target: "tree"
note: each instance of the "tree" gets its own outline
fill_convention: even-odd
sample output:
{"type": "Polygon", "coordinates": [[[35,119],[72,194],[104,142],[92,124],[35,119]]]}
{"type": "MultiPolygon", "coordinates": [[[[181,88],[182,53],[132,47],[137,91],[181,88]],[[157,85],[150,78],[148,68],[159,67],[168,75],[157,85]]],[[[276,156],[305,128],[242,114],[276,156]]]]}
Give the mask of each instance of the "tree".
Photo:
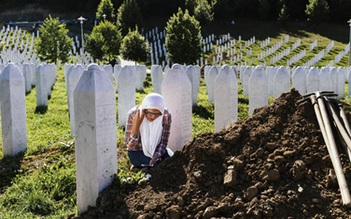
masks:
{"type": "Polygon", "coordinates": [[[167,49],[167,53],[170,60],[175,63],[184,64],[196,64],[196,61],[199,60],[202,55],[203,48],[201,32],[201,28],[198,21],[192,16],[190,16],[188,10],[185,10],[185,14],[179,7],[178,13],[173,15],[168,21],[166,27],[167,36],[165,44],[167,49]]]}
{"type": "Polygon", "coordinates": [[[317,23],[327,21],[329,20],[328,14],[329,16],[329,6],[327,1],[325,0],[309,0],[309,4],[306,7],[305,14],[306,12],[307,20],[310,22],[317,23]]]}
{"type": "Polygon", "coordinates": [[[111,22],[106,20],[100,23],[94,27],[90,35],[86,35],[86,50],[96,59],[102,60],[106,58],[109,61],[113,60],[119,55],[119,51],[121,40],[121,34],[116,25],[111,22]]]}
{"type": "Polygon", "coordinates": [[[118,28],[120,28],[123,36],[124,36],[128,33],[129,29],[134,30],[138,27],[140,27],[142,18],[141,16],[140,9],[136,0],[125,0],[119,8],[118,7],[117,24],[118,28]]]}
{"type": "Polygon", "coordinates": [[[39,29],[40,33],[40,37],[36,38],[35,43],[37,51],[39,58],[46,60],[50,62],[57,63],[58,58],[63,62],[68,61],[69,55],[71,48],[72,44],[72,40],[67,34],[69,30],[66,28],[66,24],[60,23],[58,18],[52,18],[50,14],[49,17],[44,20],[44,22],[39,29]]]}
{"type": "Polygon", "coordinates": [[[112,22],[115,17],[114,9],[113,4],[111,1],[112,0],[101,0],[101,1],[98,6],[96,14],[96,18],[101,21],[105,20],[105,19],[112,22]],[[104,15],[106,16],[104,20],[104,15]]]}
{"type": "Polygon", "coordinates": [[[189,11],[193,13],[195,17],[199,22],[204,23],[208,22],[213,21],[214,17],[214,7],[217,2],[216,0],[211,0],[209,4],[208,0],[186,0],[186,4],[189,11]]]}
{"type": "Polygon", "coordinates": [[[150,52],[150,48],[148,43],[146,42],[145,37],[141,35],[138,31],[138,29],[137,29],[133,31],[129,31],[127,35],[123,38],[121,45],[120,52],[123,58],[127,60],[132,60],[138,62],[145,62],[147,59],[150,52]]]}

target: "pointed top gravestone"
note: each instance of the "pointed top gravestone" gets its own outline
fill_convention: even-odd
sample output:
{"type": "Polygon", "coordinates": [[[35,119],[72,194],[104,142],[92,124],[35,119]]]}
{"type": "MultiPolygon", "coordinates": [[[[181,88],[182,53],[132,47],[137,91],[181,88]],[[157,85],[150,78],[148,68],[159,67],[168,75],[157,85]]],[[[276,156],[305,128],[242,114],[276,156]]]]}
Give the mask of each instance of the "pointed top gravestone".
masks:
{"type": "Polygon", "coordinates": [[[69,102],[69,116],[70,120],[71,134],[75,134],[75,124],[74,105],[74,99],[73,94],[77,84],[79,80],[85,69],[84,68],[82,65],[78,64],[79,65],[74,66],[68,76],[67,82],[68,84],[68,93],[67,97],[69,102]]]}
{"type": "Polygon", "coordinates": [[[161,86],[163,79],[163,74],[162,67],[159,65],[152,65],[151,68],[151,77],[153,89],[154,92],[157,93],[161,94],[161,86]]]}
{"type": "Polygon", "coordinates": [[[136,94],[135,87],[134,82],[135,84],[135,79],[133,73],[132,66],[124,66],[120,72],[118,76],[117,82],[117,86],[119,90],[118,99],[118,125],[121,127],[126,125],[127,119],[127,114],[129,110],[135,106],[135,98],[136,94]]]}
{"type": "Polygon", "coordinates": [[[13,63],[9,63],[3,70],[2,74],[0,76],[0,86],[1,94],[0,92],[1,112],[2,137],[3,143],[3,156],[14,156],[19,153],[27,149],[27,140],[26,117],[25,85],[24,77],[22,75],[18,67],[16,67],[13,63]]]}
{"type": "Polygon", "coordinates": [[[178,151],[182,150],[183,146],[191,140],[192,136],[192,105],[191,84],[189,79],[183,69],[180,65],[174,65],[168,72],[162,83],[161,88],[161,92],[164,98],[165,105],[169,110],[172,115],[172,122],[169,140],[168,147],[174,151],[178,151]]]}
{"type": "Polygon", "coordinates": [[[115,91],[110,80],[103,70],[96,64],[91,64],[83,73],[78,82],[74,91],[75,128],[76,132],[75,141],[76,169],[77,199],[77,206],[78,214],[85,212],[89,206],[94,206],[99,195],[113,180],[117,172],[117,144],[116,121],[116,102],[115,91]]]}

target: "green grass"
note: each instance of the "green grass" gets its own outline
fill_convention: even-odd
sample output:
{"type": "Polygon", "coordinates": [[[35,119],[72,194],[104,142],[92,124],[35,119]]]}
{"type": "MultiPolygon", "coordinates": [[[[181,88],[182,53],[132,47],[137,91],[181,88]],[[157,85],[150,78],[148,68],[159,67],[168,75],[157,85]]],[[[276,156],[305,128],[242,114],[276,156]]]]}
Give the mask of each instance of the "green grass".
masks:
{"type": "MultiPolygon", "coordinates": [[[[35,88],[26,96],[28,151],[15,157],[2,157],[2,139],[0,135],[0,218],[63,218],[68,215],[76,214],[74,136],[70,134],[70,127],[68,113],[65,83],[63,76],[63,70],[59,68],[57,80],[53,88],[51,97],[49,101],[48,108],[45,112],[37,112],[36,105],[35,88]]],[[[298,64],[303,63],[328,45],[331,40],[335,40],[335,46],[327,57],[317,65],[322,66],[329,63],[328,59],[335,55],[345,47],[348,36],[343,31],[348,32],[348,25],[342,26],[307,27],[299,28],[297,23],[285,29],[274,24],[263,22],[249,23],[249,21],[238,21],[233,27],[229,27],[220,23],[210,29],[206,26],[205,30],[218,36],[223,33],[229,33],[227,28],[234,28],[230,30],[232,36],[237,37],[240,33],[244,40],[256,36],[256,42],[252,47],[255,58],[260,51],[256,51],[260,41],[271,36],[271,46],[289,33],[291,45],[298,38],[302,39],[302,44],[296,52],[300,51],[304,48],[309,49],[309,44],[318,39],[318,47],[298,64]]],[[[214,106],[208,102],[205,85],[202,78],[197,106],[193,106],[193,136],[206,132],[214,132],[214,106]]],[[[118,175],[122,183],[134,183],[144,176],[142,172],[134,173],[129,171],[130,163],[126,155],[126,150],[123,139],[124,131],[117,127],[116,132],[118,136],[118,175]]],[[[248,98],[243,96],[239,80],[238,113],[239,120],[246,118],[248,114],[248,98]]],[[[150,76],[144,83],[144,90],[136,92],[136,104],[140,104],[144,96],[152,91],[150,76]]],[[[347,66],[347,60],[345,56],[339,65],[347,66]]],[[[351,105],[351,100],[345,97],[344,102],[351,105]]],[[[347,105],[345,109],[349,112],[351,108],[347,105]]],[[[297,53],[291,53],[288,59],[297,53]]],[[[285,63],[283,59],[279,65],[285,63]]]]}

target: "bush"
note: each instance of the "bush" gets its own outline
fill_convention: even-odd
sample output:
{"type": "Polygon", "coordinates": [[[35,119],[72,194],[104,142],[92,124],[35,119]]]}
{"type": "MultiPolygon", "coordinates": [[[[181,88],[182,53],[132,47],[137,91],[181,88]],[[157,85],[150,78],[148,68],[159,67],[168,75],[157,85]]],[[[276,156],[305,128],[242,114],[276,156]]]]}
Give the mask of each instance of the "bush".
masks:
{"type": "Polygon", "coordinates": [[[167,52],[169,58],[173,63],[186,64],[196,64],[197,60],[201,59],[203,45],[202,43],[201,28],[199,23],[194,17],[189,15],[188,10],[185,10],[185,14],[179,7],[178,13],[174,15],[168,20],[166,28],[167,36],[165,44],[166,44],[167,52]]]}
{"type": "Polygon", "coordinates": [[[45,19],[43,25],[41,25],[39,29],[41,35],[36,39],[35,43],[37,51],[38,56],[43,60],[45,60],[49,62],[56,63],[59,58],[63,62],[68,61],[69,55],[70,49],[71,51],[72,39],[67,35],[68,31],[66,24],[60,23],[58,18],[52,18],[50,14],[49,17],[45,19]]]}
{"type": "Polygon", "coordinates": [[[110,61],[114,59],[119,55],[119,51],[121,40],[121,34],[116,25],[111,22],[106,20],[100,23],[94,27],[91,34],[86,36],[86,50],[96,59],[102,60],[106,59],[110,61]]]}
{"type": "Polygon", "coordinates": [[[122,40],[120,52],[123,58],[127,60],[130,60],[138,62],[145,62],[147,59],[150,52],[150,48],[148,43],[145,41],[145,37],[141,35],[138,31],[138,29],[137,29],[133,31],[129,31],[129,32],[122,40]]]}

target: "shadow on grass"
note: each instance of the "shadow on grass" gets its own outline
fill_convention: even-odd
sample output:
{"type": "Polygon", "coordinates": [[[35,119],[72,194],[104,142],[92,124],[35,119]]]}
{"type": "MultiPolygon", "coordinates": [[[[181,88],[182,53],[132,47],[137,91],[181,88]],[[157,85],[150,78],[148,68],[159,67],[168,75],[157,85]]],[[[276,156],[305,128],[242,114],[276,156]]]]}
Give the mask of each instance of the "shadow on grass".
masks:
{"type": "Polygon", "coordinates": [[[13,180],[16,176],[18,172],[18,171],[21,167],[21,163],[23,159],[24,155],[24,152],[22,152],[14,156],[7,156],[3,157],[0,161],[0,193],[3,193],[3,190],[7,187],[11,185],[13,180]]]}
{"type": "Polygon", "coordinates": [[[45,114],[47,112],[48,108],[48,106],[37,106],[35,109],[35,113],[38,114],[45,114]]]}
{"type": "Polygon", "coordinates": [[[192,108],[192,112],[197,115],[205,119],[214,119],[214,116],[212,112],[211,112],[206,108],[200,105],[194,105],[192,108]]]}

